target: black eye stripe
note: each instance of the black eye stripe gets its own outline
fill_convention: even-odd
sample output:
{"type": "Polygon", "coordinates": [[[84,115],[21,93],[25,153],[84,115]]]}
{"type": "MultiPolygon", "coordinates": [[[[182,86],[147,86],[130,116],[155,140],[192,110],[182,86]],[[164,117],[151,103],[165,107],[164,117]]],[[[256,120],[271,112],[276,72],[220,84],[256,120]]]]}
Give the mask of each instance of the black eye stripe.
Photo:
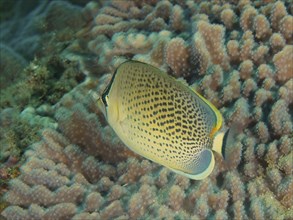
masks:
{"type": "Polygon", "coordinates": [[[108,105],[106,99],[107,94],[105,92],[102,96],[102,101],[106,108],[108,105]]]}
{"type": "Polygon", "coordinates": [[[118,66],[113,75],[108,85],[102,94],[102,101],[106,108],[108,106],[106,98],[108,95],[110,91],[115,78],[118,70],[119,68],[119,67],[128,62],[139,62],[137,61],[128,60],[124,62],[118,66]]]}
{"type": "Polygon", "coordinates": [[[112,85],[114,81],[114,79],[117,73],[117,70],[120,68],[118,67],[115,71],[108,85],[102,94],[102,101],[106,108],[108,106],[106,98],[108,95],[111,89],[112,85]]]}

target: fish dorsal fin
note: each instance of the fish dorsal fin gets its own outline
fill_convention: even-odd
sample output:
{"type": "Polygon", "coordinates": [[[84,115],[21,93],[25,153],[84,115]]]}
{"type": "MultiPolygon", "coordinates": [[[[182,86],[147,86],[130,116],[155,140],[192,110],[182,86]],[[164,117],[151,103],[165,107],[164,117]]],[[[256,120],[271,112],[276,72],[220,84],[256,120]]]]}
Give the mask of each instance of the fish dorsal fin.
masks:
{"type": "Polygon", "coordinates": [[[128,129],[129,125],[129,121],[127,120],[127,116],[125,115],[120,115],[119,119],[119,123],[123,131],[129,130],[128,129]]]}
{"type": "Polygon", "coordinates": [[[222,115],[218,109],[208,100],[201,95],[201,94],[197,92],[194,86],[196,84],[190,85],[188,85],[188,84],[184,78],[181,77],[176,80],[178,81],[189,88],[207,107],[209,109],[214,113],[215,117],[215,124],[214,124],[210,134],[211,137],[213,137],[217,131],[221,128],[223,123],[223,119],[222,115]]]}
{"type": "Polygon", "coordinates": [[[210,134],[211,137],[214,136],[215,133],[221,128],[223,123],[223,119],[222,115],[218,109],[209,101],[200,94],[192,87],[190,87],[193,92],[214,112],[216,119],[216,120],[215,124],[210,134]]]}

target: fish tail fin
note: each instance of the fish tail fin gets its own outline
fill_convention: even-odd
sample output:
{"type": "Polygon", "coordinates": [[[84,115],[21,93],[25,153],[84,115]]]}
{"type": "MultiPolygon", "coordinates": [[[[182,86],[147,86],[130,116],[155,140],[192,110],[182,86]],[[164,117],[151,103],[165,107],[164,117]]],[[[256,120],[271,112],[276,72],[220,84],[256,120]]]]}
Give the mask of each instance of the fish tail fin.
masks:
{"type": "Polygon", "coordinates": [[[212,150],[220,154],[225,159],[227,158],[227,154],[228,152],[227,148],[231,146],[236,142],[236,138],[240,131],[239,126],[238,128],[236,124],[235,123],[232,127],[227,129],[223,131],[219,131],[215,136],[213,140],[213,145],[212,150]]]}
{"type": "Polygon", "coordinates": [[[223,154],[223,145],[224,137],[227,132],[220,131],[216,133],[214,137],[213,142],[212,150],[216,152],[224,157],[223,154]]]}

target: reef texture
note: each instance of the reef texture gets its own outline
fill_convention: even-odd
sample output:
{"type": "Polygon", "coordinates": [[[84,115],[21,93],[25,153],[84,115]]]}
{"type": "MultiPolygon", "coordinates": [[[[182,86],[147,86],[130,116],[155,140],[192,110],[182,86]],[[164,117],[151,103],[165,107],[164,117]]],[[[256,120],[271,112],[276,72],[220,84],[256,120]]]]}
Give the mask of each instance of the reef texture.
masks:
{"type": "Polygon", "coordinates": [[[86,80],[64,96],[58,103],[52,106],[54,126],[44,129],[41,135],[42,139],[29,147],[24,156],[26,161],[20,168],[20,175],[10,181],[9,190],[5,195],[5,199],[10,205],[0,214],[9,219],[223,219],[293,219],[293,153],[292,149],[293,137],[293,29],[292,4],[288,1],[215,1],[208,2],[192,1],[106,1],[106,5],[98,9],[96,3],[90,3],[83,9],[89,20],[92,15],[96,15],[80,33],[79,37],[87,40],[88,51],[80,47],[86,42],[71,42],[64,56],[68,59],[79,60],[81,69],[86,75],[86,80]],[[182,77],[198,91],[218,107],[224,116],[226,126],[233,128],[238,132],[237,141],[227,149],[226,161],[217,155],[215,169],[209,177],[201,181],[195,181],[176,174],[129,151],[114,134],[99,111],[96,104],[96,95],[89,91],[101,92],[109,80],[110,74],[124,60],[129,58],[142,61],[158,67],[177,77],[182,77]],[[86,51],[87,56],[81,56],[80,51],[86,51]],[[89,65],[96,61],[95,65],[89,65]]]}
{"type": "Polygon", "coordinates": [[[4,162],[9,156],[20,157],[26,147],[40,139],[37,134],[39,130],[45,127],[56,127],[52,118],[53,113],[51,105],[59,101],[64,94],[70,91],[86,78],[78,67],[78,62],[66,60],[62,56],[62,52],[66,49],[67,45],[72,43],[76,39],[77,31],[83,28],[88,20],[82,8],[64,1],[41,1],[37,0],[19,1],[2,0],[0,3],[0,72],[0,163],[4,162]]]}

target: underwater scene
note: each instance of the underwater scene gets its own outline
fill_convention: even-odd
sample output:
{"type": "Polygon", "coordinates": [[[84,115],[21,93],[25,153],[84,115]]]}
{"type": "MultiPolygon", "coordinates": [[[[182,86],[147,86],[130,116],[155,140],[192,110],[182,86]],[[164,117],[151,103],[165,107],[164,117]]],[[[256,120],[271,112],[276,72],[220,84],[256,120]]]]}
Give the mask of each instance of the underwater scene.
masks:
{"type": "Polygon", "coordinates": [[[291,0],[212,0],[206,1],[192,0],[0,0],[0,220],[206,220],[293,220],[293,4],[291,0]]]}

